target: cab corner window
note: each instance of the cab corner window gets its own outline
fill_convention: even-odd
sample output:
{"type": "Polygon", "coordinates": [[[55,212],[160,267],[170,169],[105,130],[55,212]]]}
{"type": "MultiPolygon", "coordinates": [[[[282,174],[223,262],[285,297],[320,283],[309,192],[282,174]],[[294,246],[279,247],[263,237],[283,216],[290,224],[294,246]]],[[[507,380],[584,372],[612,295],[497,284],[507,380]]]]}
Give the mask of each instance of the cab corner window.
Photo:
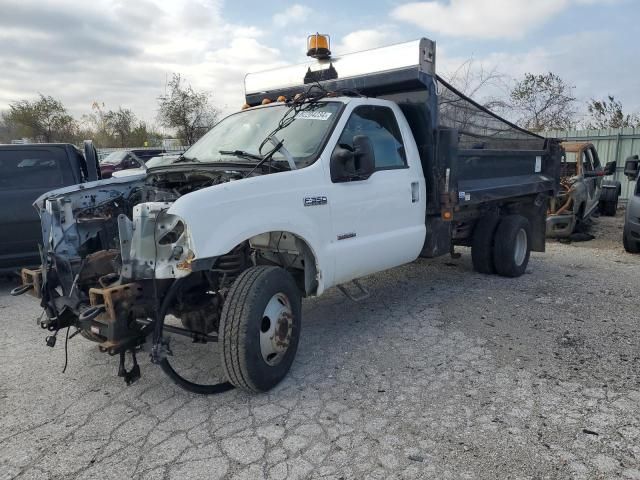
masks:
{"type": "Polygon", "coordinates": [[[380,170],[400,168],[405,168],[407,164],[405,151],[399,127],[392,110],[388,107],[376,106],[359,106],[354,109],[337,144],[354,148],[354,137],[362,135],[368,137],[372,145],[375,158],[375,170],[380,170]]]}

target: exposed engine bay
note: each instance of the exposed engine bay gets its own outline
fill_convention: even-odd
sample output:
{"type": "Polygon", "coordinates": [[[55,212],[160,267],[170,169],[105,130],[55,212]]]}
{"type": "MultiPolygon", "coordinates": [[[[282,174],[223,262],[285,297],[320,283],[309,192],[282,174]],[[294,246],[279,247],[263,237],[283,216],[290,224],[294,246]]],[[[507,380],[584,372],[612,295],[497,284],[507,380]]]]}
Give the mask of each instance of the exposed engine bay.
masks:
{"type": "MultiPolygon", "coordinates": [[[[190,249],[189,233],[181,218],[166,212],[173,203],[182,196],[200,189],[244,178],[243,169],[200,168],[190,165],[185,169],[173,167],[145,175],[98,182],[97,186],[77,186],[52,192],[38,201],[43,228],[42,269],[26,274],[34,277],[24,282],[38,285],[36,294],[41,297],[47,318],[40,322],[42,327],[54,332],[66,327],[76,327],[81,335],[100,344],[101,351],[121,355],[121,373],[129,383],[139,377],[139,370],[132,374],[124,369],[124,353],[129,350],[134,357],[134,371],[137,367],[134,349],[144,343],[145,337],[151,333],[161,300],[176,279],[183,279],[168,312],[181,320],[186,335],[197,341],[207,341],[210,333],[217,331],[225,291],[252,260],[250,245],[246,241],[227,254],[217,258],[208,268],[198,271],[192,268],[193,253],[190,249]]],[[[49,337],[48,343],[55,343],[55,337],[49,337]]]]}

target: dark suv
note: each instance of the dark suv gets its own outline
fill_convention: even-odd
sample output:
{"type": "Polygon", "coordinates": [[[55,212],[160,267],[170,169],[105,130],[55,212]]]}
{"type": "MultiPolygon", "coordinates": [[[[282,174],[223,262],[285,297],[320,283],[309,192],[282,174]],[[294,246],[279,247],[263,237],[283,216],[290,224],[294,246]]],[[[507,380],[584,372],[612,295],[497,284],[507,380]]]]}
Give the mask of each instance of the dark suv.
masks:
{"type": "Polygon", "coordinates": [[[0,272],[16,270],[20,267],[40,264],[38,245],[42,243],[40,219],[32,204],[43,193],[65,186],[100,179],[95,149],[91,142],[85,142],[84,153],[71,144],[36,144],[0,145],[0,272]]]}

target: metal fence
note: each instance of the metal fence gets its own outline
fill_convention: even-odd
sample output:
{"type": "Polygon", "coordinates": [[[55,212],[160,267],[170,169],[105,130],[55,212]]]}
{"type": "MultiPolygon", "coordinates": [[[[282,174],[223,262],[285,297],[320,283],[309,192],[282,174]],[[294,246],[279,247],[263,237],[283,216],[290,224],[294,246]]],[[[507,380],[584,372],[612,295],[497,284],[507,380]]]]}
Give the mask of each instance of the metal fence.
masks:
{"type": "Polygon", "coordinates": [[[615,177],[622,184],[621,200],[625,203],[634,190],[636,181],[630,182],[623,173],[626,158],[636,154],[640,154],[640,128],[622,128],[620,129],[584,130],[572,130],[562,131],[556,130],[544,132],[544,136],[558,138],[571,141],[588,141],[593,143],[597,150],[600,160],[603,165],[610,161],[617,161],[617,167],[615,177]]]}

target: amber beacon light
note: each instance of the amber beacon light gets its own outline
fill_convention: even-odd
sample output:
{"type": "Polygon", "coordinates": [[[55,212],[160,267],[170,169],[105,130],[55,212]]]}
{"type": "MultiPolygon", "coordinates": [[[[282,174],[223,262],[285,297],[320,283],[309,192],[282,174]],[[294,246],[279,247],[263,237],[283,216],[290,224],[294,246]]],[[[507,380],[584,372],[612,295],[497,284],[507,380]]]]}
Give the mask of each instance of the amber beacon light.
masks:
{"type": "Polygon", "coordinates": [[[329,35],[316,33],[308,36],[307,41],[307,56],[318,59],[326,59],[331,56],[330,45],[330,39],[329,35]]]}

